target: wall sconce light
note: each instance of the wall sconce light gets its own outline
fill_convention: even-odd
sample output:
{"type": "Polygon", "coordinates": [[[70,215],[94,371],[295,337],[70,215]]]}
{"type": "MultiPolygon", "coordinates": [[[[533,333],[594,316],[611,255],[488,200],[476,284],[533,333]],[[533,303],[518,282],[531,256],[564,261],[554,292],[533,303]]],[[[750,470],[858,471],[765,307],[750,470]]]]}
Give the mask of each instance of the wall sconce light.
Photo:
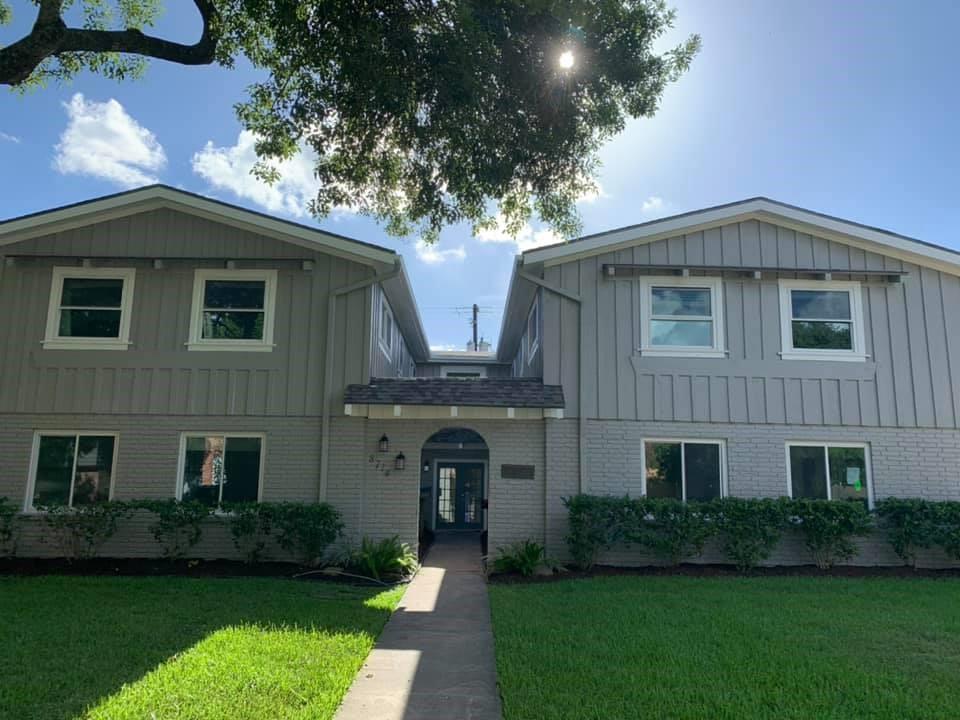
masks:
{"type": "Polygon", "coordinates": [[[384,453],[388,452],[389,448],[389,439],[385,434],[380,437],[379,443],[379,452],[384,453]]]}
{"type": "Polygon", "coordinates": [[[405,468],[405,456],[401,451],[395,458],[395,462],[394,466],[395,470],[399,471],[403,471],[405,468]]]}
{"type": "Polygon", "coordinates": [[[424,473],[428,473],[431,469],[431,465],[429,461],[425,461],[422,469],[424,473]]]}

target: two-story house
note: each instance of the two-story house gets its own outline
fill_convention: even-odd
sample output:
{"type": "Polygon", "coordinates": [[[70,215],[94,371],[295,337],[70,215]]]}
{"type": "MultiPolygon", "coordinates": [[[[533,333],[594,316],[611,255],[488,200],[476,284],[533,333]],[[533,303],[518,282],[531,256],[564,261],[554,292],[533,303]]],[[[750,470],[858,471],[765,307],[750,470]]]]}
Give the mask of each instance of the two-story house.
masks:
{"type": "MultiPolygon", "coordinates": [[[[28,512],[48,503],[90,504],[107,498],[190,497],[212,504],[236,500],[326,500],[341,510],[350,539],[396,535],[415,545],[419,529],[487,529],[491,548],[526,537],[544,541],[551,556],[564,555],[565,496],[580,492],[695,498],[790,495],[872,503],[888,495],[960,500],[960,315],[960,254],[898,235],[758,198],[531,250],[517,258],[496,353],[431,353],[402,260],[392,251],[168,188],[154,186],[0,223],[0,495],[15,499],[28,512]]],[[[132,525],[113,538],[104,552],[119,557],[157,552],[145,527],[132,525]]],[[[197,552],[210,557],[233,554],[227,534],[206,536],[197,552]]],[[[880,544],[867,542],[858,562],[895,561],[880,544]]],[[[20,551],[51,554],[35,526],[20,551]]],[[[806,560],[788,547],[778,562],[806,560]]]]}

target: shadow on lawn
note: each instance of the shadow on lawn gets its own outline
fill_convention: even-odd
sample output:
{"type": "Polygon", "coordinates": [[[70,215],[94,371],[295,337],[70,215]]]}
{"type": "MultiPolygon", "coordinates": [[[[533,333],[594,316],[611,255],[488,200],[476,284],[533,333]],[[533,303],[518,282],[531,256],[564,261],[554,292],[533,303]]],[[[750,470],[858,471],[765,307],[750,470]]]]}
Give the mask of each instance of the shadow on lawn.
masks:
{"type": "Polygon", "coordinates": [[[183,653],[223,628],[242,626],[266,629],[286,628],[292,631],[324,630],[329,633],[366,634],[374,638],[391,613],[383,603],[369,602],[383,590],[274,579],[235,579],[42,577],[38,578],[0,578],[0,639],[0,667],[7,668],[0,676],[0,718],[74,718],[178,654],[183,653]]]}

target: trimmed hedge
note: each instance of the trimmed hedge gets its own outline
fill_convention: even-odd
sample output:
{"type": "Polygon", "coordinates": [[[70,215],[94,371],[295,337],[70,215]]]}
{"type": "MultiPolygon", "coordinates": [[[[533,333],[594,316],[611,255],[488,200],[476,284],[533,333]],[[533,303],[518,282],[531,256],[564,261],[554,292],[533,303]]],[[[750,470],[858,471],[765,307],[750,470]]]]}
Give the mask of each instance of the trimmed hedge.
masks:
{"type": "Polygon", "coordinates": [[[951,558],[960,560],[960,502],[942,502],[892,499],[881,501],[873,514],[858,502],[795,499],[756,499],[726,498],[705,502],[686,502],[664,499],[578,495],[563,499],[569,514],[568,547],[575,563],[586,570],[596,563],[600,553],[617,545],[640,545],[675,566],[685,559],[700,556],[707,540],[717,537],[726,556],[742,571],[749,570],[769,558],[786,529],[799,531],[818,568],[827,568],[852,558],[856,552],[855,538],[867,534],[878,524],[897,553],[907,563],[914,562],[917,548],[941,547],[951,558]]]}

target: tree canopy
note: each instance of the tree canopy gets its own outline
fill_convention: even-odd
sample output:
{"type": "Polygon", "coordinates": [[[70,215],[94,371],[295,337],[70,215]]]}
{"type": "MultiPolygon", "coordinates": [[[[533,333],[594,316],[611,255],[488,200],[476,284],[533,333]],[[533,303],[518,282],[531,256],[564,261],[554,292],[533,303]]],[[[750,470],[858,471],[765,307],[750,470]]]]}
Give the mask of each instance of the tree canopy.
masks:
{"type": "Polygon", "coordinates": [[[490,207],[495,201],[509,231],[516,232],[535,214],[565,237],[579,231],[576,198],[595,190],[598,150],[632,118],[653,116],[667,84],[681,77],[700,47],[696,34],[665,50],[655,47],[672,25],[676,14],[661,0],[215,0],[193,0],[202,26],[197,42],[183,44],[147,33],[164,9],[164,0],[0,0],[0,24],[10,21],[13,12],[37,8],[31,32],[0,49],[0,83],[19,89],[70,79],[85,70],[120,79],[140,76],[150,58],[188,65],[217,63],[228,67],[243,56],[261,73],[235,108],[242,124],[257,135],[258,176],[275,181],[275,163],[308,146],[315,154],[318,192],[310,210],[321,217],[339,205],[376,217],[395,235],[420,231],[430,241],[445,225],[467,221],[477,230],[493,222],[490,207]]]}

